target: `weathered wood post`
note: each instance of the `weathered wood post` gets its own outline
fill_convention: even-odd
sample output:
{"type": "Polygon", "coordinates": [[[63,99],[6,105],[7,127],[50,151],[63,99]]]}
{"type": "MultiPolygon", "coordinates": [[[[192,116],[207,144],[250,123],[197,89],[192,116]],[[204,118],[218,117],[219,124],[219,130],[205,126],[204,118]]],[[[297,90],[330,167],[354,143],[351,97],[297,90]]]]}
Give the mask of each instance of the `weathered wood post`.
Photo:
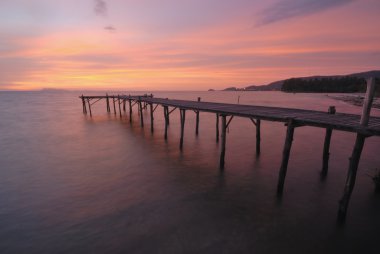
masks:
{"type": "Polygon", "coordinates": [[[168,123],[168,113],[169,115],[168,110],[168,106],[164,106],[164,112],[165,126],[165,130],[164,139],[167,140],[168,123]]]}
{"type": "Polygon", "coordinates": [[[123,110],[125,113],[126,109],[126,100],[127,99],[123,98],[123,110]]]}
{"type": "Polygon", "coordinates": [[[182,152],[183,146],[184,132],[185,118],[185,114],[186,110],[184,109],[180,109],[180,113],[181,129],[180,145],[180,149],[182,152]]]}
{"type": "MultiPolygon", "coordinates": [[[[338,218],[338,222],[344,222],[346,217],[349,201],[355,184],[357,171],[360,159],[361,154],[364,144],[366,136],[362,134],[358,133],[356,139],[353,151],[351,156],[349,160],[349,168],[343,195],[339,203],[338,218]]],[[[367,80],[367,89],[361,117],[360,124],[364,127],[368,125],[370,115],[375,89],[375,78],[371,78],[367,80]]]]}
{"type": "Polygon", "coordinates": [[[116,109],[115,102],[115,98],[113,95],[112,99],[113,101],[114,113],[116,116],[116,109]]]}
{"type": "Polygon", "coordinates": [[[258,119],[256,121],[256,154],[257,156],[260,155],[260,151],[261,137],[261,121],[262,120],[258,119]]]}
{"type": "Polygon", "coordinates": [[[154,131],[154,123],[153,108],[153,103],[150,103],[150,113],[151,127],[151,133],[155,132],[154,131]]]}
{"type": "Polygon", "coordinates": [[[131,98],[127,99],[129,100],[129,114],[130,122],[132,122],[132,112],[133,114],[132,107],[132,102],[131,98]]]}
{"type": "Polygon", "coordinates": [[[219,135],[220,137],[219,130],[219,113],[217,113],[216,116],[216,141],[218,144],[219,140],[219,135]]]}
{"type": "MultiPolygon", "coordinates": [[[[196,135],[198,135],[199,131],[199,110],[196,110],[196,135]]],[[[201,100],[201,99],[199,96],[197,101],[200,102],[201,100]]]]}
{"type": "MultiPolygon", "coordinates": [[[[326,131],[324,143],[323,154],[323,162],[321,174],[321,177],[324,178],[327,176],[328,170],[329,158],[330,152],[329,154],[330,147],[330,143],[332,134],[332,130],[331,128],[327,128],[326,131]]],[[[328,110],[328,114],[335,114],[336,112],[336,110],[334,106],[330,106],[328,110]]]]}
{"type": "Polygon", "coordinates": [[[138,101],[140,116],[140,120],[141,126],[143,129],[144,125],[143,113],[142,110],[143,110],[142,106],[141,97],[140,98],[139,96],[138,101]]]}
{"type": "Polygon", "coordinates": [[[167,124],[169,127],[170,123],[170,115],[169,106],[167,109],[167,124]]]}
{"type": "Polygon", "coordinates": [[[110,112],[109,100],[108,93],[106,93],[106,108],[107,112],[110,112]]]}
{"type": "Polygon", "coordinates": [[[289,158],[292,144],[294,133],[294,128],[295,128],[293,119],[289,119],[287,125],[287,130],[283,153],[282,161],[279,173],[279,177],[277,189],[277,194],[280,195],[283,193],[284,182],[285,180],[289,158]]]}
{"type": "Polygon", "coordinates": [[[82,105],[83,113],[86,114],[87,114],[86,103],[83,95],[83,93],[81,97],[82,101],[82,105]]]}
{"type": "Polygon", "coordinates": [[[91,105],[90,100],[91,99],[87,98],[88,108],[89,106],[90,116],[92,117],[91,105]]]}
{"type": "Polygon", "coordinates": [[[118,95],[117,101],[118,100],[119,114],[120,118],[122,118],[121,107],[120,96],[118,95]]]}
{"type": "Polygon", "coordinates": [[[220,169],[222,170],[224,169],[225,161],[225,155],[226,137],[226,131],[227,127],[226,120],[226,115],[221,115],[222,119],[222,136],[221,134],[222,141],[221,146],[220,163],[220,169]]]}

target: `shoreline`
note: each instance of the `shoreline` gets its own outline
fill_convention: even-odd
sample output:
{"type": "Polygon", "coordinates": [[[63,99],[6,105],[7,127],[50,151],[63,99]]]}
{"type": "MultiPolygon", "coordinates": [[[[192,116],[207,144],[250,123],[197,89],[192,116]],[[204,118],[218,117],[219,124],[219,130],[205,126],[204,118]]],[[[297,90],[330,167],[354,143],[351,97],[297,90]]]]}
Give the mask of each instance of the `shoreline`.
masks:
{"type": "MultiPolygon", "coordinates": [[[[336,95],[331,95],[327,94],[326,97],[332,98],[336,100],[342,101],[355,106],[362,107],[363,105],[365,94],[354,94],[336,95]]],[[[375,97],[372,106],[372,108],[379,109],[380,111],[380,99],[379,97],[375,97]]]]}

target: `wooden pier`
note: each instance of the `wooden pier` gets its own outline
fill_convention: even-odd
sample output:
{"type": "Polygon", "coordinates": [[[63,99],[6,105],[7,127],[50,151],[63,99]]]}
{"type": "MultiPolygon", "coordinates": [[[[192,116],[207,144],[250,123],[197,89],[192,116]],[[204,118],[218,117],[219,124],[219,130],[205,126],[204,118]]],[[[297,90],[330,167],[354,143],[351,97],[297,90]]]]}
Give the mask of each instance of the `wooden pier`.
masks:
{"type": "Polygon", "coordinates": [[[220,169],[224,170],[227,129],[234,117],[241,117],[250,119],[256,128],[256,153],[258,157],[260,153],[261,131],[261,120],[270,121],[283,122],[287,128],[283,151],[283,158],[280,166],[278,183],[277,188],[277,194],[280,198],[283,191],[294,133],[296,128],[304,126],[312,126],[326,129],[321,168],[321,176],[326,177],[328,170],[329,151],[332,131],[337,130],[356,133],[357,137],[350,159],[348,174],[342,198],[339,203],[338,216],[338,221],[344,222],[346,216],[349,200],[355,184],[356,174],[365,139],[372,136],[380,136],[380,117],[370,117],[370,111],[372,103],[375,86],[374,79],[367,80],[367,93],[362,115],[346,114],[335,112],[335,108],[331,107],[325,112],[309,110],[273,107],[207,102],[202,101],[199,97],[197,101],[180,100],[176,100],[164,98],[155,98],[151,95],[134,96],[128,95],[80,96],[82,103],[84,114],[88,113],[92,116],[91,106],[101,100],[106,100],[106,111],[111,114],[110,101],[112,101],[114,114],[117,114],[116,103],[118,106],[119,116],[122,117],[122,108],[126,112],[126,105],[129,104],[129,118],[132,122],[133,107],[137,106],[137,108],[140,118],[140,126],[144,127],[143,109],[146,109],[149,104],[150,118],[150,127],[152,134],[154,131],[154,113],[158,106],[163,106],[165,127],[164,138],[167,139],[167,132],[170,121],[170,114],[178,108],[180,112],[180,144],[179,148],[183,150],[184,130],[186,111],[193,111],[196,115],[196,121],[195,132],[197,136],[199,132],[199,112],[208,112],[216,115],[216,143],[221,139],[220,165],[220,169]]]}

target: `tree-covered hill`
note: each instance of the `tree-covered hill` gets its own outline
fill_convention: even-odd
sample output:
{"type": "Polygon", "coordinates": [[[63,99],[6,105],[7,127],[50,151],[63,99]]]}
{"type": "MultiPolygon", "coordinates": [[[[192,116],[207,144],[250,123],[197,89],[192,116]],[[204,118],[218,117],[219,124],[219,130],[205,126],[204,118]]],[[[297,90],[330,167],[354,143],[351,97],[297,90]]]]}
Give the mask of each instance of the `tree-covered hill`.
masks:
{"type": "MultiPolygon", "coordinates": [[[[341,76],[339,77],[321,77],[309,79],[295,78],[289,79],[284,81],[281,91],[286,92],[306,92],[321,93],[319,92],[328,93],[345,93],[366,92],[366,81],[363,77],[347,76],[341,76]]],[[[379,79],[376,80],[377,86],[377,93],[380,93],[380,84],[379,79]]]]}

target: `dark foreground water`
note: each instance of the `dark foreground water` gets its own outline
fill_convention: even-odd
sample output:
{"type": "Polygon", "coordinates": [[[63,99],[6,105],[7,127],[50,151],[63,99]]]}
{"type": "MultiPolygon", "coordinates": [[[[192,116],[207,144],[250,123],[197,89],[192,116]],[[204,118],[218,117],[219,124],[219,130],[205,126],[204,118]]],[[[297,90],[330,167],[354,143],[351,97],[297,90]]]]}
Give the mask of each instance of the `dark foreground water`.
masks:
{"type": "MultiPolygon", "coordinates": [[[[173,112],[167,143],[163,136],[163,113],[160,107],[155,113],[155,134],[150,133],[148,112],[144,112],[147,127],[141,130],[136,113],[132,125],[126,115],[121,121],[118,116],[106,113],[104,101],[93,106],[93,118],[83,115],[78,93],[18,92],[0,92],[0,253],[340,253],[379,253],[380,217],[380,196],[374,193],[374,187],[370,177],[380,165],[380,137],[368,138],[363,152],[355,189],[351,199],[345,228],[336,226],[336,214],[345,181],[349,158],[355,138],[354,134],[335,131],[332,139],[329,175],[324,182],[319,178],[324,135],[324,129],[305,127],[296,129],[283,198],[277,199],[275,193],[286,128],[280,123],[262,122],[262,146],[260,158],[255,156],[255,128],[248,119],[235,118],[230,125],[227,142],[225,172],[221,173],[218,168],[219,146],[215,141],[215,115],[201,113],[200,134],[195,136],[195,114],[188,111],[186,117],[184,151],[179,152],[179,111],[173,112]]],[[[195,100],[199,95],[204,101],[237,102],[239,94],[241,104],[270,105],[325,110],[334,104],[339,112],[360,113],[360,109],[320,94],[284,94],[276,92],[209,92],[161,93],[154,96],[195,100]]]]}

